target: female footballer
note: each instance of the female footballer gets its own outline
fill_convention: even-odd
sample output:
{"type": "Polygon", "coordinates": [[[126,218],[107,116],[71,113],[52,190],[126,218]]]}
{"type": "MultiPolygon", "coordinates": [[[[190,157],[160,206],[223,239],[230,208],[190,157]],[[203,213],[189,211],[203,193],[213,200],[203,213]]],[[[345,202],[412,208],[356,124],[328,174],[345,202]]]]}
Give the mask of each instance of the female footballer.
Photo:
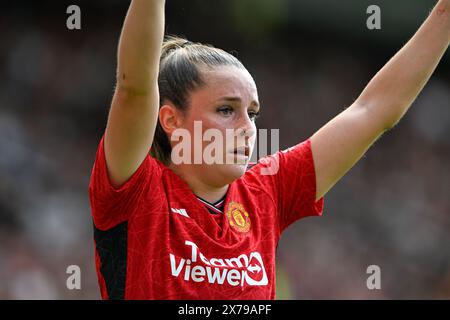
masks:
{"type": "Polygon", "coordinates": [[[124,24],[119,43],[117,81],[105,132],[99,144],[89,186],[89,193],[94,225],[96,264],[103,299],[275,299],[275,253],[280,236],[289,225],[300,218],[323,214],[323,196],[363,155],[374,142],[401,119],[427,82],[449,45],[450,39],[450,0],[439,0],[432,12],[414,36],[372,79],[355,102],[306,140],[288,149],[266,157],[250,168],[248,164],[255,142],[255,119],[260,111],[257,88],[253,78],[238,59],[222,50],[176,37],[169,37],[164,41],[164,0],[132,0],[124,24]],[[221,147],[215,149],[216,159],[234,160],[208,162],[202,157],[212,141],[210,132],[227,138],[221,147]],[[199,145],[189,141],[199,127],[204,138],[199,145]],[[193,160],[180,162],[179,157],[193,160]]]}

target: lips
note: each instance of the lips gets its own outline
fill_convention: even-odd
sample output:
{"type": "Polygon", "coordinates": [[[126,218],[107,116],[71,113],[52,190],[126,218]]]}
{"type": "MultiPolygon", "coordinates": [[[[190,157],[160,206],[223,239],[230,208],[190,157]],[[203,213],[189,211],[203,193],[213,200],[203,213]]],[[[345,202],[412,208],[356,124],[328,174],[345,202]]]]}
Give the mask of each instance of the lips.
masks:
{"type": "Polygon", "coordinates": [[[243,147],[239,147],[234,149],[233,150],[232,154],[233,153],[237,155],[239,155],[249,157],[250,153],[250,148],[247,146],[243,147]]]}

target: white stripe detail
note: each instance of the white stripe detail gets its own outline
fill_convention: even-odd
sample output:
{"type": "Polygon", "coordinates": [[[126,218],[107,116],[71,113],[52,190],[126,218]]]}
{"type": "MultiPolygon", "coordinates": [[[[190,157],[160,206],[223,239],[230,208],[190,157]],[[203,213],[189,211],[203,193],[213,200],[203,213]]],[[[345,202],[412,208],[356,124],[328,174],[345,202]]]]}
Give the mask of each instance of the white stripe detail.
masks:
{"type": "Polygon", "coordinates": [[[188,218],[191,218],[188,215],[186,210],[185,209],[181,209],[171,208],[172,212],[177,213],[188,218]]]}
{"type": "Polygon", "coordinates": [[[224,213],[221,210],[207,202],[203,201],[202,199],[198,198],[198,200],[205,204],[207,206],[211,209],[219,213],[224,213]]]}

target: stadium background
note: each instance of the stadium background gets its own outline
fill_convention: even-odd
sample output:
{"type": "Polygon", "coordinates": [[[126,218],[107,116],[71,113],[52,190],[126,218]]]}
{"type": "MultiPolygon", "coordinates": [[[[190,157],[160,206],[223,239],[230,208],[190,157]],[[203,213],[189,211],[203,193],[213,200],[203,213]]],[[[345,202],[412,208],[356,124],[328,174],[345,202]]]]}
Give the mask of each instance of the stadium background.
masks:
{"type": "MultiPolygon", "coordinates": [[[[129,1],[17,1],[0,4],[0,299],[99,299],[99,293],[94,267],[92,229],[87,192],[87,186],[97,144],[104,129],[114,84],[117,40],[129,1]],[[66,27],[66,7],[71,4],[80,5],[82,12],[82,31],[69,31],[66,27]],[[70,291],[66,287],[66,267],[75,264],[82,268],[82,289],[70,291]]],[[[404,119],[371,148],[364,158],[326,195],[324,217],[307,218],[291,226],[281,239],[278,250],[278,299],[317,299],[450,298],[450,170],[450,61],[448,51],[436,73],[404,119]],[[366,288],[366,268],[373,263],[381,267],[382,289],[371,291],[366,288]]],[[[280,128],[280,147],[285,148],[304,140],[352,102],[379,68],[406,42],[424,19],[436,1],[296,0],[242,0],[186,1],[167,0],[166,32],[185,36],[194,41],[206,42],[236,53],[257,81],[263,112],[257,123],[260,128],[280,128]],[[382,30],[369,31],[366,27],[366,8],[372,4],[380,5],[382,12],[382,30]]]]}

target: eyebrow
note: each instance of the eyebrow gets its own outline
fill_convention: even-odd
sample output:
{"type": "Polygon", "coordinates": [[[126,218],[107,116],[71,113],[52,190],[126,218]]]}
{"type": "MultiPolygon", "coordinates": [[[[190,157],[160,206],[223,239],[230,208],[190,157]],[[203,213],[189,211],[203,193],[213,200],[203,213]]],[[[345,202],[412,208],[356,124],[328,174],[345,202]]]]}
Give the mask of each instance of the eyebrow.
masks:
{"type": "MultiPolygon", "coordinates": [[[[219,101],[225,101],[238,102],[242,102],[241,98],[233,96],[227,96],[220,98],[219,101]]],[[[258,102],[254,100],[251,103],[251,105],[253,105],[259,108],[260,106],[259,102],[258,102]]]]}

